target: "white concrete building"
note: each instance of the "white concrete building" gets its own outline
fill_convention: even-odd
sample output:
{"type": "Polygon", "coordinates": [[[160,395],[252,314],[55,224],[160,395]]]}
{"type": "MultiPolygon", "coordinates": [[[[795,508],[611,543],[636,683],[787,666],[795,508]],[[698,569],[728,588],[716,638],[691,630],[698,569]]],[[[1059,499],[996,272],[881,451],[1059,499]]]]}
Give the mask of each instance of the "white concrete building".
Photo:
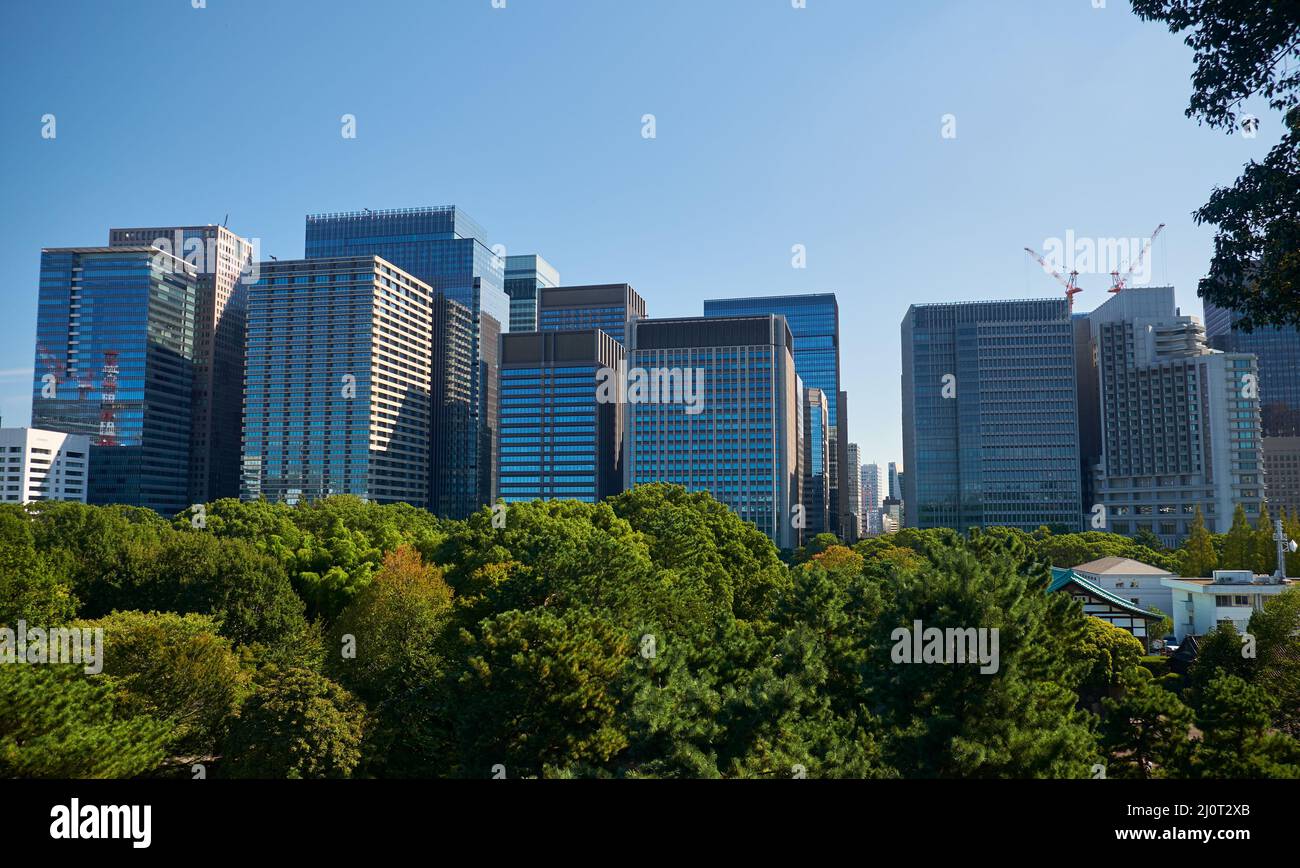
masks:
{"type": "Polygon", "coordinates": [[[0,502],[17,503],[51,500],[86,502],[90,438],[85,435],[77,435],[32,428],[0,428],[0,502]]]}
{"type": "Polygon", "coordinates": [[[1173,595],[1171,589],[1163,583],[1163,579],[1176,577],[1173,573],[1132,559],[1117,557],[1106,557],[1074,567],[1073,571],[1115,595],[1121,597],[1146,610],[1158,609],[1173,619],[1173,595]]]}
{"type": "Polygon", "coordinates": [[[1161,581],[1171,589],[1174,609],[1175,636],[1181,641],[1188,635],[1203,636],[1223,623],[1232,623],[1238,632],[1246,632],[1252,613],[1261,610],[1268,599],[1300,585],[1300,581],[1289,579],[1280,580],[1270,576],[1255,576],[1251,571],[1215,570],[1213,578],[1166,578],[1161,581]]]}

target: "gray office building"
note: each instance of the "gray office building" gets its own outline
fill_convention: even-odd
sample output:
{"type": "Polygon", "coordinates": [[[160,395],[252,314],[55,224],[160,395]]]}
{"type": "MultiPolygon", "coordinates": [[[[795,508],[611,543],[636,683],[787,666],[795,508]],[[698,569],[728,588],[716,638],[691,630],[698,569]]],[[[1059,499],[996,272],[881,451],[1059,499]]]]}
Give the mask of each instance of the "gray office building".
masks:
{"type": "Polygon", "coordinates": [[[907,473],[898,475],[907,527],[947,527],[963,532],[973,527],[1008,526],[1032,531],[1044,525],[1068,532],[1081,530],[1082,506],[1074,337],[1068,305],[1064,299],[914,305],[908,310],[901,327],[904,465],[907,473]]]}
{"type": "Polygon", "coordinates": [[[543,331],[599,328],[621,343],[625,341],[626,322],[646,317],[646,301],[628,284],[598,285],[545,288],[539,290],[537,329],[543,331]]]}
{"type": "Polygon", "coordinates": [[[1227,532],[1238,503],[1253,520],[1265,500],[1259,367],[1253,354],[1215,351],[1206,344],[1204,328],[1194,317],[1182,315],[1176,306],[1174,287],[1134,287],[1117,294],[1089,315],[1100,405],[1101,456],[1093,472],[1097,514],[1104,516],[1107,530],[1130,535],[1149,530],[1172,547],[1185,539],[1199,507],[1210,532],[1227,532]]]}
{"type": "Polygon", "coordinates": [[[1212,348],[1225,352],[1250,353],[1256,355],[1259,372],[1258,389],[1261,407],[1267,500],[1275,514],[1283,507],[1290,514],[1300,514],[1300,328],[1259,327],[1250,332],[1235,330],[1236,317],[1233,311],[1206,302],[1205,309],[1207,340],[1212,348]]]}

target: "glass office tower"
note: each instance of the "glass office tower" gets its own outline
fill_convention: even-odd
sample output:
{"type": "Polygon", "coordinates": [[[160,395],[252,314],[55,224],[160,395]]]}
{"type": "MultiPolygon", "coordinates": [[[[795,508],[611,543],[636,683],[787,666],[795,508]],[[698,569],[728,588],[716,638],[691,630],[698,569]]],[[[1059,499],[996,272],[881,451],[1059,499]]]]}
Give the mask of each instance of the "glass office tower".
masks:
{"type": "Polygon", "coordinates": [[[152,246],[56,248],[42,250],[31,427],[91,437],[87,502],[94,504],[123,504],[151,508],[169,517],[188,508],[191,424],[198,274],[193,266],[152,246]]]}
{"type": "Polygon", "coordinates": [[[797,543],[791,520],[794,506],[799,502],[799,389],[793,361],[793,338],[782,316],[631,320],[627,337],[629,379],[640,372],[661,376],[693,370],[699,403],[648,400],[633,402],[631,388],[626,409],[625,480],[627,486],[664,481],[707,492],[770,536],[780,548],[793,548],[797,543]]]}
{"type": "MultiPolygon", "coordinates": [[[[495,398],[497,386],[497,357],[500,333],[510,330],[510,301],[504,289],[504,259],[492,251],[482,227],[456,206],[434,206],[417,208],[310,215],[306,220],[306,258],[378,255],[471,312],[471,410],[470,427],[457,433],[466,439],[458,448],[438,451],[440,455],[472,455],[469,476],[474,480],[475,492],[449,516],[460,517],[490,501],[496,486],[494,452],[498,408],[495,398]]],[[[465,467],[435,466],[434,474],[465,475],[465,467]]]]}
{"type": "Polygon", "coordinates": [[[510,332],[529,332],[537,330],[539,290],[561,285],[558,271],[539,255],[519,255],[506,257],[504,287],[510,299],[510,332]]]}
{"type": "Polygon", "coordinates": [[[768,314],[784,316],[795,340],[794,358],[797,370],[806,387],[820,389],[827,397],[829,424],[830,509],[829,524],[831,531],[842,537],[848,536],[841,524],[841,515],[848,511],[847,487],[839,482],[840,459],[848,450],[848,416],[846,408],[841,406],[838,302],[833,293],[705,300],[704,317],[748,316],[768,314]]]}
{"type": "MultiPolygon", "coordinates": [[[[898,475],[907,527],[948,527],[965,533],[970,527],[1004,526],[1033,531],[1044,525],[1068,533],[1082,530],[1081,476],[1074,354],[1074,331],[1065,299],[912,305],[901,324],[904,464],[907,473],[898,475]]],[[[896,470],[891,464],[891,489],[896,470]]]]}
{"type": "Polygon", "coordinates": [[[1258,387],[1261,406],[1267,499],[1275,514],[1284,506],[1290,514],[1300,513],[1300,328],[1260,327],[1249,333],[1233,330],[1235,317],[1232,311],[1206,302],[1205,309],[1207,340],[1214,349],[1231,353],[1250,353],[1256,355],[1259,373],[1258,387]]]}
{"type": "Polygon", "coordinates": [[[593,503],[622,491],[623,403],[599,400],[600,386],[608,375],[624,368],[625,352],[623,346],[601,330],[514,333],[502,337],[501,374],[500,498],[506,502],[559,499],[572,499],[593,503]]]}
{"type": "Polygon", "coordinates": [[[583,286],[547,288],[540,291],[538,310],[538,330],[573,330],[599,328],[621,343],[625,340],[626,321],[647,316],[645,300],[628,284],[611,284],[583,286]]]}
{"type": "Polygon", "coordinates": [[[804,538],[808,539],[820,533],[831,532],[829,506],[830,497],[829,476],[829,410],[826,395],[818,388],[804,388],[802,424],[802,492],[801,503],[805,511],[804,538]]]}
{"type": "Polygon", "coordinates": [[[426,507],[431,489],[429,463],[431,441],[434,295],[430,287],[377,256],[262,262],[260,278],[249,290],[247,377],[243,434],[244,498],[291,503],[348,493],[379,503],[403,502],[426,507]]]}
{"type": "Polygon", "coordinates": [[[154,245],[194,265],[197,276],[195,355],[191,431],[189,500],[193,503],[206,503],[222,498],[238,498],[240,487],[240,434],[243,393],[245,324],[247,293],[245,278],[253,276],[255,251],[253,243],[218,225],[110,229],[109,246],[154,245]]]}

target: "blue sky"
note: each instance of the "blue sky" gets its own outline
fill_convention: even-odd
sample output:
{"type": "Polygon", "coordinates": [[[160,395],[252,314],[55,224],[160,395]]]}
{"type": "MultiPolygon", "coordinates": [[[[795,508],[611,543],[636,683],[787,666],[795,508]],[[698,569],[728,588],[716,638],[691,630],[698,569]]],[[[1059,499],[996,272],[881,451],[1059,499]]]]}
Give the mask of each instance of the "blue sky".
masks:
{"type": "MultiPolygon", "coordinates": [[[[700,314],[702,298],[833,290],[840,300],[850,432],[867,460],[901,460],[899,325],[909,303],[1051,296],[1058,288],[1021,250],[1072,233],[1087,238],[1138,237],[1168,223],[1152,254],[1152,280],[1177,285],[1184,312],[1201,315],[1194,288],[1212,253],[1212,231],[1194,226],[1190,213],[1279,139],[1280,118],[1254,106],[1263,124],[1256,140],[1199,127],[1183,114],[1190,93],[1191,51],[1160,25],[1140,22],[1122,0],[1093,9],[1094,0],[810,0],[799,10],[788,0],[511,0],[500,10],[489,0],[209,0],[198,10],[187,0],[46,0],[4,6],[0,63],[0,177],[6,206],[0,214],[0,413],[6,425],[28,424],[40,248],[105,244],[109,226],[222,222],[283,260],[303,255],[303,216],[311,212],[457,203],[512,253],[541,253],[559,269],[564,283],[629,282],[646,297],[652,317],[700,314]],[[57,138],[41,138],[43,114],[56,116],[57,138]],[[343,114],[356,115],[356,139],[340,135],[343,114]],[[655,114],[657,138],[642,138],[642,116],[655,114]],[[792,268],[792,247],[806,246],[807,268],[792,268]],[[943,137],[944,115],[955,116],[956,138],[943,137]]],[[[1104,275],[1084,275],[1077,309],[1088,310],[1106,299],[1104,275]]]]}

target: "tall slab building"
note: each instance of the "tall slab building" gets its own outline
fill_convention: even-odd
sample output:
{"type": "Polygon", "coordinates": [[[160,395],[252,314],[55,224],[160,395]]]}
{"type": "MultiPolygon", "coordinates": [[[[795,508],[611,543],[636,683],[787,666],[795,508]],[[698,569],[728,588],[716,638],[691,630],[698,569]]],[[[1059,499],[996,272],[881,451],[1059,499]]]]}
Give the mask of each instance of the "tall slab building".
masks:
{"type": "Polygon", "coordinates": [[[624,346],[599,329],[514,333],[503,336],[501,366],[500,499],[506,502],[559,499],[572,499],[593,503],[622,491],[624,405],[616,400],[603,400],[602,385],[625,366],[624,346]]]}
{"type": "MultiPolygon", "coordinates": [[[[898,474],[906,526],[923,528],[946,527],[964,532],[973,527],[1006,526],[1032,531],[1044,525],[1072,533],[1082,529],[1081,478],[1073,328],[1065,299],[915,305],[910,307],[901,325],[904,473],[898,474]]],[[[895,495],[895,467],[891,464],[890,495],[895,495]]]]}
{"type": "Polygon", "coordinates": [[[1173,287],[1133,287],[1113,296],[1088,316],[1100,398],[1101,458],[1094,470],[1094,491],[1111,531],[1127,535],[1149,530],[1173,547],[1186,538],[1198,507],[1210,532],[1227,532],[1238,503],[1253,520],[1264,501],[1264,473],[1258,364],[1253,353],[1219,352],[1207,346],[1203,325],[1178,311],[1173,287]]]}
{"type": "Polygon", "coordinates": [[[191,412],[196,345],[196,311],[199,279],[194,266],[154,246],[51,248],[42,250],[31,427],[91,438],[87,500],[91,504],[122,504],[151,508],[169,517],[190,507],[191,412]]]}
{"type": "Polygon", "coordinates": [[[633,320],[628,325],[627,344],[629,377],[684,377],[689,369],[697,401],[635,400],[630,385],[626,412],[625,479],[628,487],[653,482],[675,483],[692,490],[706,491],[772,538],[781,548],[793,548],[797,539],[791,520],[799,498],[799,389],[793,353],[794,339],[783,316],[633,320]]]}
{"type": "Polygon", "coordinates": [[[801,434],[802,462],[800,504],[804,510],[803,536],[809,540],[818,534],[833,532],[830,522],[830,451],[829,402],[825,393],[819,388],[803,388],[801,434]]]}
{"type": "Polygon", "coordinates": [[[253,243],[220,225],[110,229],[109,246],[153,245],[161,248],[193,265],[197,278],[195,353],[191,414],[189,497],[192,503],[205,503],[222,498],[238,498],[240,485],[240,432],[243,392],[245,323],[247,299],[246,279],[254,275],[256,251],[253,243]]]}
{"type": "Polygon", "coordinates": [[[704,315],[710,317],[747,316],[768,314],[784,316],[795,339],[794,356],[798,374],[807,388],[818,388],[827,396],[829,421],[830,513],[829,520],[831,531],[844,537],[846,529],[842,524],[842,516],[848,512],[848,487],[840,478],[840,464],[847,451],[848,437],[848,411],[842,404],[838,304],[834,293],[809,294],[705,300],[704,315]]]}
{"type": "Polygon", "coordinates": [[[1207,338],[1212,348],[1225,352],[1252,353],[1257,357],[1263,436],[1263,458],[1265,466],[1267,499],[1275,515],[1282,506],[1290,514],[1300,514],[1300,328],[1260,327],[1249,333],[1234,329],[1236,317],[1233,312],[1207,302],[1204,307],[1207,338]]]}
{"type": "Polygon", "coordinates": [[[261,263],[260,278],[249,289],[247,379],[243,432],[243,497],[293,503],[349,493],[379,503],[404,502],[426,507],[429,500],[432,409],[434,291],[427,285],[376,255],[261,263]]]}
{"type": "Polygon", "coordinates": [[[439,456],[470,456],[469,468],[440,465],[434,468],[435,476],[468,477],[474,480],[474,491],[451,497],[451,517],[461,517],[491,501],[496,485],[495,449],[498,408],[497,400],[499,336],[510,329],[510,300],[504,289],[505,259],[489,247],[486,233],[478,223],[454,205],[309,215],[306,222],[305,256],[309,259],[363,255],[378,255],[471,313],[470,353],[472,361],[470,390],[470,425],[452,435],[464,438],[464,443],[438,451],[439,456]]]}

